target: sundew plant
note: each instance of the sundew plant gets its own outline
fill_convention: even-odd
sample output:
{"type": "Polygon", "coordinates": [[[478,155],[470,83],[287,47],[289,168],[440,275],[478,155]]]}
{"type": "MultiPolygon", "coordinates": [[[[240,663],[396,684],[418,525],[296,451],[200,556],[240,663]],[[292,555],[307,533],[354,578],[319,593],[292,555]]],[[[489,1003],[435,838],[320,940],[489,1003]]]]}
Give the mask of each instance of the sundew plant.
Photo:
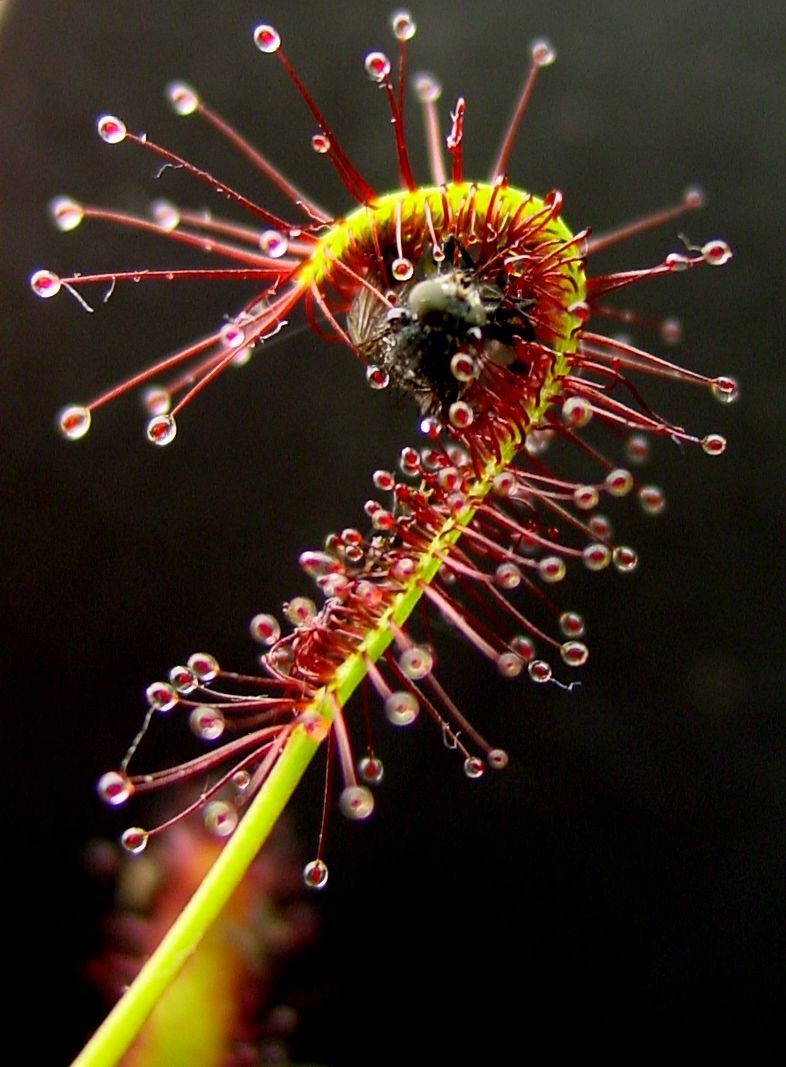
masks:
{"type": "Polygon", "coordinates": [[[483,732],[439,668],[439,631],[452,630],[478,657],[478,670],[496,672],[516,685],[574,687],[590,654],[585,619],[562,589],[572,569],[629,574],[638,567],[637,551],[614,533],[610,513],[619,497],[635,496],[645,514],[658,515],[666,504],[664,491],[638,473],[656,437],[718,457],[727,447],[721,434],[678,424],[647,401],[647,379],[708,391],[723,404],[737,398],[736,381],[725,375],[708,376],[657,354],[628,334],[631,329],[671,344],[679,340],[679,323],[670,317],[656,322],[629,309],[627,291],[644,281],[681,274],[728,263],[732,250],[715,235],[673,237],[669,225],[702,207],[702,192],[691,187],[671,204],[603,233],[571,225],[568,192],[527,189],[510,167],[511,156],[536,83],[557,56],[548,40],[533,41],[524,82],[485,174],[465,167],[465,139],[472,138],[472,99],[442,100],[439,80],[411,63],[416,27],[411,13],[399,10],[391,16],[391,49],[369,51],[364,62],[370,85],[384,97],[387,119],[375,133],[390,142],[391,183],[376,189],[348,152],[275,27],[261,22],[251,34],[266,78],[287,78],[318,168],[333,168],[344,189],[344,202],[329,206],[287,177],[284,162],[254,145],[189,84],[173,82],[166,91],[174,112],[252,163],[259,180],[241,191],[112,113],[97,117],[97,135],[116,152],[149,153],[159,177],[174,167],[202,185],[210,208],[194,212],[157,196],[148,215],[60,195],[50,207],[60,230],[105,223],[151,234],[194,250],[194,267],[72,273],[37,268],[30,283],[39,297],[69,296],[91,313],[123,285],[197,286],[220,281],[253,282],[257,291],[204,333],[125,380],[62,408],[58,424],[67,440],[82,440],[112,402],[140,389],[147,411],[145,434],[153,447],[176,447],[214,380],[232,367],[251,375],[278,335],[301,324],[351,353],[372,390],[394,390],[410,400],[418,424],[414,439],[386,468],[370,471],[374,495],[364,504],[365,526],[337,528],[299,558],[311,588],[250,619],[251,636],[260,646],[256,670],[234,669],[199,650],[147,686],[143,725],[117,766],[101,776],[97,791],[110,806],[136,812],[139,795],[190,784],[192,800],[165,823],[126,825],[121,842],[133,854],[192,811],[200,811],[210,832],[227,840],[220,857],[166,938],[77,1062],[116,1063],[165,988],[234,890],[317,753],[324,753],[327,785],[322,830],[303,875],[307,886],[320,890],[329,882],[324,828],[334,803],[351,820],[371,816],[384,770],[384,734],[374,720],[379,710],[394,729],[427,719],[436,742],[453,750],[460,772],[473,780],[505,769],[509,755],[493,741],[494,721],[485,716],[483,732]],[[144,763],[155,733],[174,717],[185,718],[202,746],[198,754],[156,771],[144,763]],[[658,261],[613,270],[603,266],[605,250],[664,225],[669,238],[658,261]],[[411,159],[414,137],[425,136],[429,172],[419,174],[411,159]],[[289,204],[285,215],[266,207],[265,187],[289,204]]]}

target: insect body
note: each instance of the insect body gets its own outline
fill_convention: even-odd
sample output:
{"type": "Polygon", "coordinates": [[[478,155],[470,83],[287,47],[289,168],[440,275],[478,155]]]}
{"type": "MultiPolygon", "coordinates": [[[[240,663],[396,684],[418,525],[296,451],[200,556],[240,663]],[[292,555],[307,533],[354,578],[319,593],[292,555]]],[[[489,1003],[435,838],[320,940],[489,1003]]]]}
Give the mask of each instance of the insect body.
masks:
{"type": "Polygon", "coordinates": [[[366,362],[379,367],[392,383],[415,398],[423,414],[445,417],[451,405],[465,394],[468,384],[476,378],[485,359],[508,365],[515,360],[512,344],[514,335],[522,340],[534,340],[535,332],[525,312],[535,303],[534,299],[512,299],[506,295],[507,277],[503,271],[493,283],[484,280],[468,252],[451,237],[445,243],[446,250],[458,249],[462,264],[446,267],[431,261],[431,273],[397,294],[396,304],[386,309],[363,288],[349,309],[348,333],[366,362]]]}

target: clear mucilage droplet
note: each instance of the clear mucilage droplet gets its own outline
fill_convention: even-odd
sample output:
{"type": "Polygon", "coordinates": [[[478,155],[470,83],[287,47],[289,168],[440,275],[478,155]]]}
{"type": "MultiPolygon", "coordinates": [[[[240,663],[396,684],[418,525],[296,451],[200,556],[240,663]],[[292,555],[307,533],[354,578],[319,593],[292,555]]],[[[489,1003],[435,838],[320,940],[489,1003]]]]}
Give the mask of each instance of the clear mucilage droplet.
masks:
{"type": "Polygon", "coordinates": [[[163,447],[171,443],[175,438],[177,431],[177,426],[174,417],[169,414],[156,416],[149,421],[146,428],[147,437],[149,441],[159,447],[163,447]]]}
{"type": "Polygon", "coordinates": [[[103,115],[97,121],[97,130],[100,136],[106,143],[114,145],[123,141],[127,135],[127,129],[125,123],[120,119],[112,115],[103,115]]]}
{"type": "Polygon", "coordinates": [[[58,229],[65,232],[70,231],[78,227],[84,218],[84,210],[81,204],[69,197],[60,196],[50,202],[50,212],[58,229]]]}
{"type": "Polygon", "coordinates": [[[272,646],[281,637],[281,628],[277,619],[272,615],[265,613],[259,613],[252,618],[249,627],[252,638],[262,644],[268,646],[272,646]]]}
{"type": "Polygon", "coordinates": [[[105,803],[114,806],[120,806],[126,802],[134,792],[134,786],[126,775],[121,772],[111,771],[101,776],[97,784],[97,791],[101,800],[105,803]]]}
{"type": "Polygon", "coordinates": [[[171,106],[176,114],[183,116],[191,115],[198,110],[200,102],[198,94],[191,86],[181,82],[174,82],[167,86],[166,93],[171,106]]]}
{"type": "Polygon", "coordinates": [[[253,35],[254,42],[260,51],[268,54],[276,52],[280,48],[281,40],[279,33],[272,26],[265,24],[260,24],[255,29],[253,35]]]}
{"type": "Polygon", "coordinates": [[[148,703],[151,708],[159,712],[164,713],[172,709],[178,703],[178,695],[171,684],[162,682],[155,682],[148,686],[145,692],[145,696],[148,703]]]}
{"type": "Polygon", "coordinates": [[[467,777],[471,779],[476,779],[481,777],[485,770],[485,766],[482,760],[477,757],[471,756],[466,759],[463,766],[464,772],[467,777]]]}
{"type": "Polygon", "coordinates": [[[227,837],[233,832],[239,821],[239,815],[237,809],[232,805],[224,801],[216,800],[206,806],[203,819],[205,827],[211,834],[217,837],[227,837]]]}
{"type": "Polygon", "coordinates": [[[48,270],[38,270],[31,275],[30,282],[31,287],[36,295],[45,299],[51,298],[60,292],[62,285],[60,277],[56,274],[48,270]]]}
{"type": "Polygon", "coordinates": [[[306,864],[303,870],[303,874],[304,882],[307,888],[318,890],[324,888],[328,881],[329,874],[327,866],[322,860],[317,859],[306,864]]]}
{"type": "Polygon", "coordinates": [[[384,777],[384,768],[381,760],[376,757],[367,756],[362,758],[358,762],[358,772],[364,781],[370,785],[377,785],[381,783],[384,777]]]}
{"type": "Polygon", "coordinates": [[[139,827],[129,827],[121,834],[121,844],[124,849],[132,854],[139,854],[144,851],[147,845],[149,837],[148,832],[139,827]]]}
{"type": "Polygon", "coordinates": [[[355,820],[362,820],[367,818],[372,814],[374,807],[374,796],[365,786],[347,786],[339,796],[339,806],[342,813],[348,818],[355,820]]]}
{"type": "Polygon", "coordinates": [[[417,718],[419,711],[418,701],[413,693],[406,691],[392,692],[386,699],[384,707],[386,717],[394,726],[409,726],[417,718]]]}
{"type": "Polygon", "coordinates": [[[193,733],[202,740],[213,741],[221,737],[225,728],[225,718],[219,707],[201,705],[193,709],[189,718],[189,724],[193,733]]]}
{"type": "Polygon", "coordinates": [[[400,654],[399,661],[399,666],[405,675],[412,680],[420,680],[426,677],[432,669],[434,664],[434,659],[430,649],[425,646],[412,645],[400,654]]]}
{"type": "Polygon", "coordinates": [[[63,409],[58,416],[58,424],[61,432],[68,440],[77,440],[85,436],[90,429],[91,421],[91,414],[89,409],[80,405],[72,405],[63,409]]]}

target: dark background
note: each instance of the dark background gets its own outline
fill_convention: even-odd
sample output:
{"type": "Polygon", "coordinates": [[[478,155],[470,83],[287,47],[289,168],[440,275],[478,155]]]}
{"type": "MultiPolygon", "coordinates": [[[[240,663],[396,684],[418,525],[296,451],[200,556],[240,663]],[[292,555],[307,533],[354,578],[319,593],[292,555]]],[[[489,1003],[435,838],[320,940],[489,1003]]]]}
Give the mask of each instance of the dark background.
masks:
{"type": "MultiPolygon", "coordinates": [[[[429,68],[444,80],[443,116],[459,92],[467,95],[467,173],[484,176],[527,62],[528,40],[547,34],[559,50],[558,64],[543,73],[509,169],[515,182],[538,192],[562,188],[568,222],[600,230],[672,200],[694,181],[708,192],[705,212],[636,240],[604,262],[637,266],[659,261],[684,227],[696,242],[723,235],[736,251],[730,266],[647,284],[628,299],[646,312],[683,317],[686,364],[742,380],[742,402],[724,409],[698,390],[652,388],[657,406],[698,433],[723,432],[730,446],[722,460],[661,446],[646,477],[666,487],[670,510],[653,521],[625,502],[613,511],[617,530],[641,551],[642,565],[633,577],[574,575],[559,597],[588,614],[591,658],[576,692],[505,682],[449,638],[442,642],[440,676],[484,733],[511,752],[508,771],[469,783],[424,721],[408,732],[378,731],[387,775],[370,825],[331,821],[321,950],[309,961],[309,979],[325,996],[302,1017],[297,1057],[327,1064],[519,1060],[535,1047],[634,1056],[660,1042],[749,1043],[782,1025],[784,983],[783,472],[784,116],[784,12],[776,3],[535,3],[417,3],[411,69],[429,68]]],[[[3,607],[7,926],[15,946],[5,967],[33,1019],[25,1036],[35,1062],[66,1062],[96,1020],[78,975],[94,935],[96,895],[81,872],[84,843],[127,824],[95,801],[93,779],[117,762],[141,718],[143,686],[197,648],[241,669],[253,664],[245,620],[309,586],[296,570],[297,554],[334,528],[359,523],[371,473],[414,439],[415,417],[404,405],[368,391],[351,356],[300,331],[211,387],[181,419],[178,441],[166,451],[149,447],[133,396],[100,413],[87,440],[70,445],[53,430],[53,415],[208,329],[248,297],[228,284],[127,287],[91,317],[65,295],[44,305],[29,292],[27,277],[39,265],[63,272],[173,264],[177,251],[97,225],[61,236],[48,224],[46,203],[55,194],[140,209],[156,194],[202,206],[210,195],[175,174],[154,182],[155,163],[129,145],[109,150],[94,134],[95,115],[110,110],[270,205],[282,205],[196,121],[174,118],[160,92],[173,77],[189,81],[318,200],[341,212],[347,199],[308,143],[313,124],[276,63],[256,53],[249,32],[259,20],[273,21],[348,152],[378,188],[393,181],[393,157],[384,104],[361,69],[368,48],[391,49],[387,3],[105,2],[12,3],[0,36],[0,173],[2,244],[3,607]]],[[[316,842],[320,782],[314,771],[293,803],[305,857],[316,842]]],[[[419,121],[412,107],[410,137],[419,174],[425,175],[419,121]]],[[[147,753],[166,759],[169,732],[162,728],[147,753]]]]}

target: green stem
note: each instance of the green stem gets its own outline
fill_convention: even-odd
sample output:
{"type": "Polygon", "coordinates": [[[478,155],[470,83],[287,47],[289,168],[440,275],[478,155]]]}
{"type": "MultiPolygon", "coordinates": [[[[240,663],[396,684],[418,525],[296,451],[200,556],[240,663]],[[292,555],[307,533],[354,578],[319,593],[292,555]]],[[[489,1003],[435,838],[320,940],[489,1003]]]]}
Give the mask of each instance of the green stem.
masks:
{"type": "MultiPolygon", "coordinates": [[[[203,882],[134,981],[74,1062],[72,1067],[114,1067],[133,1042],[154,1007],[224,907],[267,838],[327,733],[334,714],[333,699],[342,708],[366,675],[366,660],[377,661],[394,638],[390,622],[402,627],[419,601],[423,585],[431,582],[441,566],[441,557],[456,543],[494,483],[494,478],[511,463],[521,444],[521,437],[515,432],[501,447],[499,459],[490,461],[468,494],[468,504],[458,515],[448,518],[420,557],[416,573],[368,635],[358,651],[349,656],[337,670],[330,685],[318,693],[307,711],[318,714],[324,727],[313,721],[294,727],[265,782],[203,882]]],[[[540,406],[548,404],[548,392],[544,390],[540,406]]]]}
{"type": "Polygon", "coordinates": [[[293,730],[271,772],[229,841],[189,902],[134,981],[73,1063],[73,1067],[113,1067],[128,1049],[161,996],[194,951],[207,930],[219,915],[267,838],[318,748],[326,733],[309,731],[299,725],[293,730]]]}

